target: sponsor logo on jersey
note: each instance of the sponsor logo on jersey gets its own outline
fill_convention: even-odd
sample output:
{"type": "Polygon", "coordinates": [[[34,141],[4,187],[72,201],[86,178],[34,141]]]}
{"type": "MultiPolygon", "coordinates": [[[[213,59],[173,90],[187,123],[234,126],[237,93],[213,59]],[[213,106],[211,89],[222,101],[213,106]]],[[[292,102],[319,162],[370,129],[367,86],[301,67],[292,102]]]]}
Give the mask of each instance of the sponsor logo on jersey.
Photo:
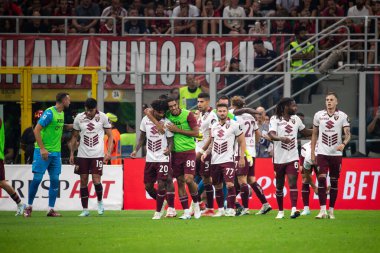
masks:
{"type": "Polygon", "coordinates": [[[94,124],[90,122],[90,123],[87,124],[87,129],[88,131],[92,131],[96,128],[94,127],[95,125],[94,124]]]}
{"type": "Polygon", "coordinates": [[[326,122],[326,128],[328,129],[332,129],[334,126],[334,122],[330,120],[326,122]]]}
{"type": "Polygon", "coordinates": [[[286,131],[289,135],[293,130],[293,127],[291,125],[287,125],[285,128],[285,133],[286,131]]]}
{"type": "Polygon", "coordinates": [[[224,136],[224,130],[222,129],[220,129],[217,134],[218,137],[221,138],[224,136]]]}

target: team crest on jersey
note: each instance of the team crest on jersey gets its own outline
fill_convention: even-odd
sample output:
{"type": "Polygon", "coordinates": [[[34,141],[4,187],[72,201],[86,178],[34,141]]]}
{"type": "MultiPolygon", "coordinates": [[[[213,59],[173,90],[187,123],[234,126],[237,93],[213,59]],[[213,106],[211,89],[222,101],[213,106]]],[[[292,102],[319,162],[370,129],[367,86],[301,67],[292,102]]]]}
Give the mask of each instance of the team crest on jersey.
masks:
{"type": "Polygon", "coordinates": [[[295,124],[295,119],[291,119],[292,124],[295,124]]]}
{"type": "Polygon", "coordinates": [[[216,119],[212,119],[211,121],[211,125],[215,123],[216,121],[216,119]]]}
{"type": "Polygon", "coordinates": [[[206,112],[203,116],[203,120],[206,120],[208,115],[209,115],[209,112],[206,112]]]}
{"type": "Polygon", "coordinates": [[[227,130],[230,126],[230,123],[228,122],[226,122],[226,126],[225,126],[227,130]]]}
{"type": "Polygon", "coordinates": [[[95,116],[95,121],[98,122],[100,121],[100,117],[99,116],[95,116]]]}
{"type": "Polygon", "coordinates": [[[334,120],[338,121],[337,120],[339,119],[339,115],[334,115],[334,120]]]}

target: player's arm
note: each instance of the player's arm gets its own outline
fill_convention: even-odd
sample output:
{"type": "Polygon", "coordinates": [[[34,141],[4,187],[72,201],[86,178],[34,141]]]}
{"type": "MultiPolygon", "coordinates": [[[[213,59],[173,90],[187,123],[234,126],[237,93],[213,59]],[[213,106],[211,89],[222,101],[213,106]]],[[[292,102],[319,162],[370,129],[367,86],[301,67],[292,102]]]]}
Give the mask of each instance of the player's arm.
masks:
{"type": "Polygon", "coordinates": [[[167,157],[171,152],[173,149],[174,144],[174,140],[173,137],[167,137],[167,141],[168,145],[164,152],[164,153],[167,157]]]}
{"type": "Polygon", "coordinates": [[[261,132],[257,129],[256,131],[255,129],[255,143],[258,143],[260,140],[261,136],[261,132]]]}
{"type": "Polygon", "coordinates": [[[351,127],[347,126],[343,128],[345,137],[344,136],[344,140],[337,148],[338,151],[343,151],[346,145],[350,142],[351,138],[351,135],[350,128],[351,127]]]}
{"type": "Polygon", "coordinates": [[[129,155],[133,158],[136,158],[136,154],[140,149],[143,145],[145,141],[146,137],[146,132],[141,131],[139,138],[139,140],[137,144],[135,150],[129,155]]]}
{"type": "Polygon", "coordinates": [[[210,143],[208,147],[202,155],[201,157],[201,161],[204,162],[208,155],[209,156],[211,154],[214,140],[211,136],[209,139],[210,139],[210,143]]]}
{"type": "Polygon", "coordinates": [[[73,124],[64,124],[64,130],[67,131],[72,131],[73,129],[73,124]]]}
{"type": "Polygon", "coordinates": [[[148,108],[144,110],[144,113],[153,124],[157,127],[158,131],[162,134],[166,133],[165,132],[164,126],[154,117],[153,113],[153,109],[152,108],[148,108]]]}
{"type": "Polygon", "coordinates": [[[260,114],[259,112],[254,109],[250,108],[242,108],[240,109],[235,109],[233,112],[235,116],[237,116],[241,115],[245,113],[252,115],[254,118],[256,114],[260,114]]]}
{"type": "Polygon", "coordinates": [[[42,143],[41,131],[43,128],[38,122],[34,129],[34,133],[35,137],[37,143],[40,148],[40,152],[43,159],[46,160],[48,159],[48,152],[44,146],[43,141],[42,143]]]}
{"type": "Polygon", "coordinates": [[[313,126],[311,142],[311,160],[312,164],[316,164],[315,157],[315,151],[316,143],[318,138],[319,132],[319,127],[315,126],[313,126]]]}
{"type": "Polygon", "coordinates": [[[302,135],[302,136],[307,137],[312,136],[313,130],[312,129],[308,129],[304,128],[303,130],[299,131],[302,135]]]}
{"type": "Polygon", "coordinates": [[[110,159],[111,159],[111,154],[113,147],[113,140],[112,129],[110,128],[106,128],[105,130],[105,134],[106,134],[108,138],[107,147],[107,152],[104,157],[104,161],[103,159],[104,164],[107,164],[110,159]]]}
{"type": "Polygon", "coordinates": [[[245,138],[243,133],[239,135],[237,139],[240,149],[240,155],[241,153],[239,160],[238,165],[241,169],[242,168],[245,166],[245,161],[243,153],[244,155],[246,151],[246,143],[245,138]]]}
{"type": "Polygon", "coordinates": [[[71,134],[71,138],[69,142],[70,156],[69,161],[71,165],[74,165],[74,152],[77,150],[78,146],[78,139],[79,131],[74,129],[73,130],[71,134]]]}
{"type": "Polygon", "coordinates": [[[268,134],[269,138],[270,136],[271,141],[279,141],[283,142],[287,144],[290,143],[291,140],[289,138],[285,137],[281,137],[276,134],[276,132],[272,131],[271,130],[268,134]]]}
{"type": "Polygon", "coordinates": [[[210,132],[209,137],[206,141],[203,147],[202,146],[203,153],[201,152],[202,154],[208,149],[210,145],[212,140],[211,135],[211,130],[209,129],[210,132]]]}

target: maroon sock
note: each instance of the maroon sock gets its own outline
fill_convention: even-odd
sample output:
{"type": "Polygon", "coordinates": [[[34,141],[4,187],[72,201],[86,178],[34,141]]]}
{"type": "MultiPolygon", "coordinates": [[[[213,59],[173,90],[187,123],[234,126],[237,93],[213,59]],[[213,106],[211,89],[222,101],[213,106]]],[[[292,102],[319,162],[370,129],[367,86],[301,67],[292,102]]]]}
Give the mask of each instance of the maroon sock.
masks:
{"type": "Polygon", "coordinates": [[[179,197],[179,199],[184,210],[187,209],[189,209],[188,198],[188,197],[186,194],[185,196],[179,197]]]}
{"type": "Polygon", "coordinates": [[[276,190],[276,198],[278,205],[279,211],[283,211],[283,188],[281,191],[277,189],[276,190]]]}
{"type": "Polygon", "coordinates": [[[242,204],[244,208],[248,208],[249,196],[249,188],[248,184],[242,184],[240,187],[241,192],[240,193],[242,201],[242,204]]]}
{"type": "Polygon", "coordinates": [[[331,186],[330,191],[330,206],[328,207],[334,208],[337,197],[338,191],[338,180],[336,179],[331,179],[330,177],[330,182],[331,186]]]}
{"type": "Polygon", "coordinates": [[[235,204],[236,196],[235,187],[230,187],[232,188],[228,188],[227,205],[228,208],[234,208],[235,204]]]}
{"type": "Polygon", "coordinates": [[[86,187],[82,187],[84,188],[80,188],[81,199],[82,207],[86,209],[88,208],[88,194],[89,196],[88,188],[86,187]]]}
{"type": "Polygon", "coordinates": [[[199,202],[199,198],[197,190],[195,193],[191,193],[191,197],[194,204],[195,203],[199,202]]]}
{"type": "Polygon", "coordinates": [[[11,195],[9,196],[14,200],[16,204],[19,204],[21,201],[21,199],[20,199],[18,194],[15,192],[11,195]]]}
{"type": "Polygon", "coordinates": [[[297,207],[298,194],[298,190],[296,185],[288,187],[290,188],[290,194],[291,206],[293,207],[297,207]]]}
{"type": "Polygon", "coordinates": [[[100,201],[102,200],[103,192],[103,188],[101,183],[97,184],[94,184],[97,197],[97,200],[100,201]]]}
{"type": "Polygon", "coordinates": [[[160,212],[162,208],[164,200],[165,200],[166,192],[166,190],[159,190],[157,195],[156,204],[156,212],[160,212]]]}
{"type": "Polygon", "coordinates": [[[174,203],[175,193],[173,192],[167,192],[166,194],[167,204],[168,202],[168,207],[174,208],[174,203]]]}
{"type": "Polygon", "coordinates": [[[207,208],[213,208],[214,200],[213,201],[214,193],[213,186],[209,184],[207,184],[206,186],[205,184],[205,189],[207,201],[207,208]]]}
{"type": "Polygon", "coordinates": [[[318,194],[320,205],[326,205],[327,194],[326,193],[326,177],[318,177],[318,194]]]}
{"type": "Polygon", "coordinates": [[[254,191],[256,195],[259,199],[262,204],[268,203],[267,202],[267,200],[260,185],[256,182],[254,182],[251,186],[254,191]]]}
{"type": "Polygon", "coordinates": [[[309,202],[310,188],[308,183],[303,183],[302,186],[302,195],[303,205],[305,206],[309,206],[309,202]]]}
{"type": "Polygon", "coordinates": [[[223,208],[224,206],[224,200],[223,189],[217,189],[215,190],[216,200],[219,208],[223,208]]]}
{"type": "Polygon", "coordinates": [[[156,200],[157,196],[157,190],[154,188],[149,188],[151,189],[146,189],[146,190],[150,197],[151,197],[156,200]]]}

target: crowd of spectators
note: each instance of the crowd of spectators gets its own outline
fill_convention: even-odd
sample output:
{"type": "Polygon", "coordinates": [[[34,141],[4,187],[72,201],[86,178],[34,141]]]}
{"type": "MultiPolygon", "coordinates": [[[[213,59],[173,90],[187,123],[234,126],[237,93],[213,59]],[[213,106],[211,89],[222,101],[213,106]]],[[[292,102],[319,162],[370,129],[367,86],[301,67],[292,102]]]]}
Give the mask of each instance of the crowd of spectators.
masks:
{"type": "MultiPolygon", "coordinates": [[[[68,17],[72,16],[85,17],[99,17],[99,19],[85,18],[68,20],[68,33],[113,33],[114,29],[121,35],[122,21],[125,16],[125,34],[165,34],[174,32],[176,34],[216,34],[220,32],[226,34],[264,34],[269,31],[275,34],[292,34],[297,26],[305,26],[310,34],[315,32],[316,21],[309,17],[350,17],[354,25],[351,29],[356,32],[363,32],[365,25],[363,20],[354,17],[363,16],[380,15],[380,2],[375,0],[150,0],[31,0],[0,0],[0,29],[0,33],[10,33],[15,32],[15,19],[7,19],[6,16],[28,16],[41,17],[41,19],[20,19],[20,31],[27,33],[63,33],[65,29],[63,19],[45,19],[46,16],[55,17],[68,17]],[[308,17],[301,21],[285,20],[276,20],[269,25],[267,21],[254,17],[308,17]],[[213,20],[207,19],[198,21],[186,19],[188,17],[217,17],[232,18],[223,22],[220,31],[219,20],[213,20]],[[175,20],[173,28],[168,20],[144,19],[147,17],[181,17],[185,19],[175,20]],[[247,20],[232,19],[236,17],[250,17],[253,19],[247,20]],[[128,17],[140,17],[140,20],[132,19],[128,21],[128,17]],[[116,19],[105,19],[110,16],[116,19]]],[[[337,21],[332,19],[321,21],[320,27],[324,28],[337,21]]]]}

